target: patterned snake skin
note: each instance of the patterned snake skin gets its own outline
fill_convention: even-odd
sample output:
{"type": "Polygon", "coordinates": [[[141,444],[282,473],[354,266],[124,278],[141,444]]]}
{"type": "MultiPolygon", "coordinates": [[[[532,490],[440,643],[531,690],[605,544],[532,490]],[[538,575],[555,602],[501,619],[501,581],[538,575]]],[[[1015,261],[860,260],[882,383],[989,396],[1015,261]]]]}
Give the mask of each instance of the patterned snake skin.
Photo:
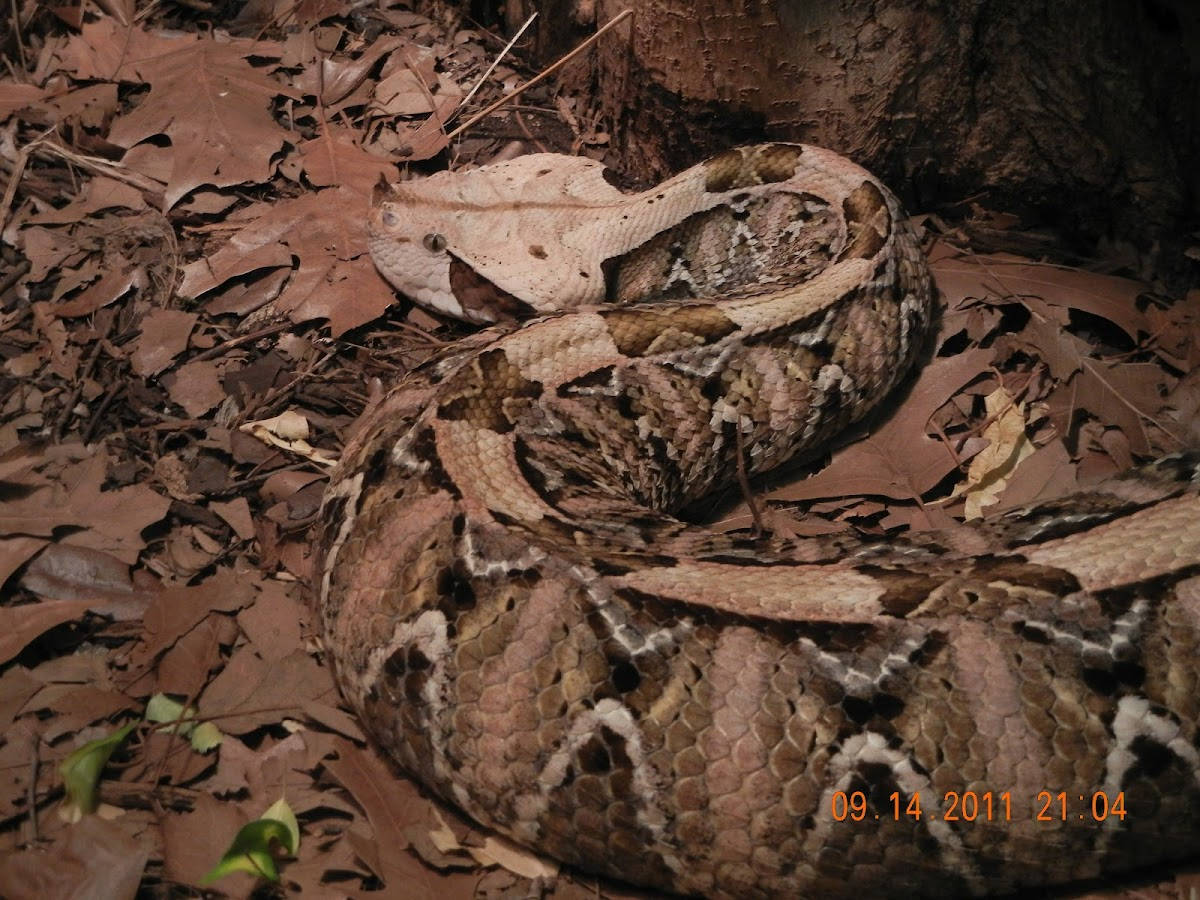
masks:
{"type": "Polygon", "coordinates": [[[374,409],[348,446],[326,496],[315,570],[327,644],[345,696],[380,745],[436,795],[511,838],[574,866],[660,890],[717,897],[969,896],[1074,880],[1194,855],[1200,845],[1200,455],[1171,456],[1074,497],[1019,510],[943,535],[873,542],[844,537],[795,539],[712,533],[672,514],[736,477],[739,452],[749,475],[766,471],[859,419],[908,372],[927,330],[934,294],[923,256],[893,195],[866,171],[819,147],[772,144],[727,152],[643,194],[621,194],[591,161],[544,155],[399,185],[371,211],[372,254],[382,273],[422,305],[477,321],[505,319],[418,368],[374,409]],[[520,313],[544,314],[519,326],[507,318],[520,313]]]}

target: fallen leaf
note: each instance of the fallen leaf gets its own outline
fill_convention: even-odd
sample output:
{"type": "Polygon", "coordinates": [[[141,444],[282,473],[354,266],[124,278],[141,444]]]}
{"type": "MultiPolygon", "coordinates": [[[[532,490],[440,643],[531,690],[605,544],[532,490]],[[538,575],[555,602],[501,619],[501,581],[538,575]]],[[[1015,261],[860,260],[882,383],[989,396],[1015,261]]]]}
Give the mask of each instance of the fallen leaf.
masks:
{"type": "Polygon", "coordinates": [[[989,442],[988,446],[972,458],[968,466],[967,480],[954,492],[954,496],[965,495],[965,516],[968,521],[982,516],[984,508],[995,504],[1006,488],[1009,479],[1021,462],[1036,451],[1026,435],[1025,428],[1024,404],[1016,402],[1004,387],[999,387],[984,398],[989,421],[982,434],[989,442]]]}
{"type": "Polygon", "coordinates": [[[277,96],[299,97],[294,90],[271,78],[265,69],[251,65],[248,58],[269,59],[280,55],[278,43],[242,39],[200,40],[198,35],[167,36],[149,33],[138,27],[123,28],[110,18],[85,24],[80,35],[72,38],[58,54],[68,72],[79,78],[117,79],[150,86],[150,92],[135,108],[114,120],[107,139],[127,149],[161,134],[170,140],[172,167],[164,197],[167,210],[189,192],[202,184],[224,187],[245,182],[260,183],[270,175],[271,158],[290,137],[272,116],[272,103],[277,96]]]}
{"type": "Polygon", "coordinates": [[[29,643],[56,626],[82,617],[92,605],[89,601],[61,600],[0,607],[0,665],[6,663],[22,651],[29,643]]]}
{"type": "Polygon", "coordinates": [[[140,337],[137,348],[129,358],[135,372],[143,377],[153,376],[169,366],[173,359],[187,349],[188,340],[198,317],[194,314],[172,309],[154,309],[142,320],[140,337]]]}
{"type": "Polygon", "coordinates": [[[138,894],[140,882],[151,852],[150,842],[120,824],[95,817],[87,817],[71,827],[51,845],[0,854],[0,894],[9,900],[44,900],[48,898],[104,898],[108,900],[133,900],[138,894]]]}
{"type": "Polygon", "coordinates": [[[945,444],[926,433],[926,426],[934,411],[965,383],[978,375],[992,355],[986,350],[971,350],[953,357],[936,360],[922,369],[899,411],[867,438],[845,447],[835,455],[829,466],[811,477],[769,493],[767,499],[794,500],[861,495],[884,496],[908,501],[930,489],[959,464],[945,444]]]}

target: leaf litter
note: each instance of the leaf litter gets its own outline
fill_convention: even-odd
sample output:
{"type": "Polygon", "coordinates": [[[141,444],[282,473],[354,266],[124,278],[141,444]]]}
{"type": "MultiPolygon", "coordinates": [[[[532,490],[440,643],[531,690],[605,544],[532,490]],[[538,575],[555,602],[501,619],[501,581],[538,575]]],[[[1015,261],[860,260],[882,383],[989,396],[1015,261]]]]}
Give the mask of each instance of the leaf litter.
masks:
{"type": "MultiPolygon", "coordinates": [[[[449,142],[444,122],[483,108],[535,74],[508,56],[486,74],[506,41],[442,5],[433,17],[395,2],[352,13],[348,2],[305,6],[247,3],[238,21],[213,29],[193,8],[101,3],[102,14],[19,3],[21,60],[0,82],[0,166],[6,182],[0,227],[0,896],[190,896],[214,870],[232,872],[213,885],[229,895],[263,894],[261,871],[278,864],[277,892],[421,898],[642,895],[558,870],[435,805],[374,752],[340,702],[308,603],[309,541],[327,469],[362,409],[414,364],[465,332],[395,299],[366,256],[364,215],[373,183],[440,167],[484,162],[522,150],[573,150],[604,159],[608,137],[576,99],[543,82],[516,109],[500,108],[449,142]],[[99,812],[70,824],[53,813],[69,794],[99,812]]],[[[875,534],[932,527],[1065,492],[1151,455],[1200,442],[1200,290],[1177,295],[1143,282],[999,252],[972,253],[960,233],[927,216],[926,243],[945,307],[927,364],[902,395],[833,450],[753,485],[767,527],[789,534],[855,529],[875,534]]],[[[699,513],[723,527],[749,527],[749,508],[735,491],[699,513]]]]}

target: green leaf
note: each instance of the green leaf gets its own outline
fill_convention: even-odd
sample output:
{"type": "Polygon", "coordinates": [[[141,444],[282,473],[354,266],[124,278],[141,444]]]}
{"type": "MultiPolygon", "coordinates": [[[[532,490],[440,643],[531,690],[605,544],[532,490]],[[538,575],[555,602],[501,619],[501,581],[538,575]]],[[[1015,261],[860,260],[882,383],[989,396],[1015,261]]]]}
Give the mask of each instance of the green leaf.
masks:
{"type": "Polygon", "coordinates": [[[283,843],[289,854],[294,854],[298,851],[300,840],[300,834],[297,820],[283,796],[262,814],[261,818],[265,820],[275,820],[285,825],[289,833],[289,840],[283,843]]]}
{"type": "Polygon", "coordinates": [[[274,881],[280,880],[272,849],[272,842],[277,842],[292,856],[298,851],[300,838],[298,824],[294,813],[282,798],[265,811],[262,817],[251,822],[241,828],[226,852],[214,867],[202,879],[201,884],[208,884],[235,871],[242,871],[274,881]]]}
{"type": "Polygon", "coordinates": [[[163,693],[159,693],[152,696],[146,706],[146,719],[151,722],[158,723],[178,723],[175,727],[160,729],[167,733],[177,732],[184,736],[188,736],[195,727],[195,722],[185,720],[194,720],[197,711],[194,706],[185,709],[182,703],[163,693]]]}
{"type": "Polygon", "coordinates": [[[146,717],[148,721],[164,724],[177,723],[172,726],[161,730],[168,733],[175,732],[189,739],[193,749],[201,753],[206,753],[223,742],[223,734],[216,725],[210,722],[196,722],[197,711],[195,706],[184,707],[182,703],[163,693],[152,695],[146,706],[146,717]]]}
{"type": "Polygon", "coordinates": [[[91,741],[72,752],[59,766],[67,796],[62,812],[69,821],[78,821],[83,815],[93,813],[99,805],[97,792],[98,782],[102,771],[114,751],[122,744],[138,723],[132,721],[109,736],[91,741]]]}
{"type": "Polygon", "coordinates": [[[213,722],[204,722],[197,725],[190,738],[190,742],[193,749],[201,753],[206,753],[220,745],[223,740],[223,734],[213,722]]]}

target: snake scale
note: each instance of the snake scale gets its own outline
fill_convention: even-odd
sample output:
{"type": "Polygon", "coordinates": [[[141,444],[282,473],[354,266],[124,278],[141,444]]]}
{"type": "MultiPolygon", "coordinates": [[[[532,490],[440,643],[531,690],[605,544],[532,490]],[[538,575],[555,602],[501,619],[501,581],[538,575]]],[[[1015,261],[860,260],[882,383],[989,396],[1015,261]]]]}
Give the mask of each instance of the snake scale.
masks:
{"type": "Polygon", "coordinates": [[[872,175],[832,152],[805,145],[771,144],[728,151],[643,193],[622,193],[590,161],[543,154],[398,185],[377,199],[370,216],[371,253],[382,274],[419,304],[469,320],[498,323],[444,350],[410,374],[373,409],[348,445],[325,497],[315,568],[325,639],[345,697],[379,744],[433,793],[524,845],[586,870],[665,891],[714,897],[970,896],[1078,880],[1196,854],[1200,832],[1200,455],[1178,453],[1072,497],[1008,512],[949,534],[885,540],[716,533],[675,518],[678,511],[745,472],[759,474],[824,441],[875,406],[911,368],[930,322],[934,293],[923,255],[894,196],[872,175]]]}

